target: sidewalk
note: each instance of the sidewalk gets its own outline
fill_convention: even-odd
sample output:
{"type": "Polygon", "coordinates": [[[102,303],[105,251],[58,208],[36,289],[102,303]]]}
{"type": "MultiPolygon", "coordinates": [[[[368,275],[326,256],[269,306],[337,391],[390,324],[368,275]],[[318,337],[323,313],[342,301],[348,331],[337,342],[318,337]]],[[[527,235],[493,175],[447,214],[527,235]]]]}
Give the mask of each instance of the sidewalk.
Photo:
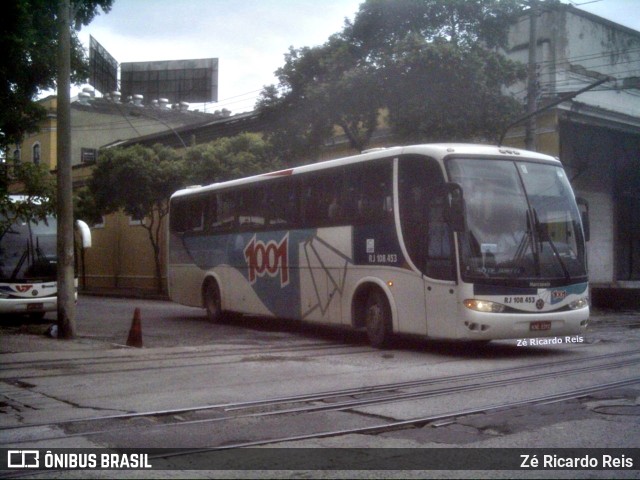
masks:
{"type": "MultiPolygon", "coordinates": [[[[41,322],[1,322],[0,327],[0,354],[11,353],[21,353],[67,350],[86,350],[93,349],[97,350],[114,348],[114,344],[86,336],[80,336],[72,340],[60,340],[56,338],[52,338],[46,334],[48,328],[56,323],[55,313],[51,313],[41,322]]],[[[594,341],[620,342],[628,340],[630,335],[640,331],[640,310],[598,310],[594,309],[591,313],[590,324],[587,331],[589,336],[594,341]]],[[[152,292],[133,289],[93,289],[80,292],[80,296],[165,301],[169,300],[166,295],[158,295],[152,292]]],[[[126,332],[122,338],[121,343],[126,343],[126,332]]],[[[131,320],[128,316],[126,320],[127,325],[131,320]]],[[[120,348],[128,348],[121,344],[120,348]]]]}
{"type": "Polygon", "coordinates": [[[154,300],[171,301],[167,293],[158,293],[150,290],[130,288],[98,288],[92,287],[79,289],[78,293],[80,296],[85,295],[90,296],[105,297],[122,298],[141,299],[154,300]]]}

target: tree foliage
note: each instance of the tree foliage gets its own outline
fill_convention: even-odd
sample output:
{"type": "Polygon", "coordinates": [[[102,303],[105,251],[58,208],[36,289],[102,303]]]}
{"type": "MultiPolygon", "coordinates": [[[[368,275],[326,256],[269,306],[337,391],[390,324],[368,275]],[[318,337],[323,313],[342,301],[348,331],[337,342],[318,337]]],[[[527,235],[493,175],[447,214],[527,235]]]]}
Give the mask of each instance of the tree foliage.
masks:
{"type": "Polygon", "coordinates": [[[141,221],[141,225],[146,229],[154,255],[158,291],[162,290],[161,276],[160,237],[164,219],[168,213],[168,201],[172,193],[184,186],[184,172],[183,163],[175,150],[158,145],[151,148],[138,145],[133,147],[108,149],[101,152],[95,166],[89,186],[93,199],[95,211],[105,214],[122,210],[127,214],[141,221]]]}
{"type": "Polygon", "coordinates": [[[362,4],[353,22],[346,22],[345,32],[357,46],[372,57],[384,57],[391,53],[395,47],[409,36],[419,36],[426,42],[446,42],[459,47],[466,48],[482,43],[486,48],[503,47],[506,43],[509,24],[522,12],[524,2],[520,0],[367,0],[362,4]]]}
{"type": "Polygon", "coordinates": [[[283,165],[276,159],[272,158],[270,149],[265,141],[259,135],[252,133],[243,133],[236,136],[222,138],[210,143],[191,147],[185,152],[184,159],[187,175],[187,182],[191,184],[207,184],[234,179],[279,169],[283,165]]]}
{"type": "Polygon", "coordinates": [[[101,224],[103,217],[103,213],[98,206],[95,198],[88,186],[84,186],[77,189],[73,192],[73,210],[74,220],[81,220],[91,225],[101,224]]]}
{"type": "Polygon", "coordinates": [[[101,215],[122,211],[136,219],[142,219],[142,225],[147,231],[150,244],[153,250],[156,269],[157,290],[162,291],[162,277],[160,251],[160,234],[163,229],[164,220],[169,212],[169,199],[174,192],[191,184],[208,184],[266,172],[280,167],[280,163],[270,157],[268,145],[257,134],[241,134],[234,137],[222,138],[208,144],[190,147],[181,155],[174,149],[158,145],[151,148],[138,145],[126,148],[114,148],[101,151],[92,174],[87,190],[81,190],[76,197],[76,213],[78,217],[95,222],[101,215]]]}
{"type": "MultiPolygon", "coordinates": [[[[3,107],[0,111],[0,148],[20,142],[26,133],[37,131],[38,124],[45,116],[45,109],[35,102],[37,95],[42,91],[55,88],[57,61],[57,16],[58,0],[12,0],[0,3],[0,50],[2,54],[0,61],[0,103],[3,107]]],[[[88,25],[98,12],[99,8],[106,13],[110,10],[113,0],[72,0],[72,20],[77,30],[82,25],[88,25]]],[[[77,36],[76,31],[71,29],[71,58],[72,82],[80,83],[88,78],[88,62],[83,48],[77,36]]]]}
{"type": "Polygon", "coordinates": [[[522,110],[513,98],[504,94],[505,87],[524,77],[525,69],[498,53],[498,48],[506,45],[508,27],[524,6],[523,0],[366,0],[361,6],[353,21],[345,23],[344,29],[319,47],[291,49],[285,57],[285,65],[277,71],[278,85],[265,88],[257,105],[266,120],[268,138],[290,163],[296,157],[312,158],[325,141],[334,135],[334,126],[340,126],[353,149],[362,150],[370,140],[382,109],[388,112],[387,122],[397,139],[402,141],[496,139],[499,129],[522,110]]]}
{"type": "Polygon", "coordinates": [[[44,165],[38,165],[31,163],[22,163],[10,167],[7,172],[8,179],[17,187],[15,194],[23,196],[23,201],[13,201],[5,189],[0,195],[0,241],[14,222],[19,221],[25,222],[45,220],[48,215],[54,214],[56,209],[55,196],[55,180],[44,165]]]}
{"type": "Polygon", "coordinates": [[[376,127],[378,111],[382,105],[377,70],[358,58],[357,52],[349,42],[339,35],[335,35],[324,45],[312,48],[291,49],[285,57],[285,65],[276,72],[280,85],[265,88],[257,105],[267,125],[266,134],[269,141],[287,164],[294,164],[303,159],[315,159],[324,141],[335,134],[334,126],[339,125],[353,148],[360,150],[366,145],[376,127]]]}
{"type": "Polygon", "coordinates": [[[503,94],[503,88],[521,78],[524,70],[502,56],[481,47],[460,48],[450,43],[444,42],[425,45],[423,41],[414,37],[403,44],[401,52],[387,68],[389,75],[387,94],[388,101],[389,123],[395,134],[404,141],[454,141],[478,139],[485,140],[496,140],[502,128],[516,113],[521,111],[521,105],[513,98],[503,94]]]}

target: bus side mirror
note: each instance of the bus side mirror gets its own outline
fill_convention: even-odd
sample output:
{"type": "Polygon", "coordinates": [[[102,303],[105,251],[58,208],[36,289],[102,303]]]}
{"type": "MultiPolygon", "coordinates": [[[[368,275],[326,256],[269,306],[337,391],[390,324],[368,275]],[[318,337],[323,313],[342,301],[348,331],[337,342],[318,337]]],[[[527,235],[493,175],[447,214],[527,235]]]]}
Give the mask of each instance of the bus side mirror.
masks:
{"type": "Polygon", "coordinates": [[[590,230],[589,209],[589,205],[586,199],[581,197],[577,197],[576,200],[579,208],[585,239],[588,242],[590,239],[590,230]]]}
{"type": "Polygon", "coordinates": [[[462,186],[457,183],[452,182],[445,184],[445,191],[448,198],[448,221],[451,228],[454,232],[463,232],[465,228],[465,205],[462,186]]]}

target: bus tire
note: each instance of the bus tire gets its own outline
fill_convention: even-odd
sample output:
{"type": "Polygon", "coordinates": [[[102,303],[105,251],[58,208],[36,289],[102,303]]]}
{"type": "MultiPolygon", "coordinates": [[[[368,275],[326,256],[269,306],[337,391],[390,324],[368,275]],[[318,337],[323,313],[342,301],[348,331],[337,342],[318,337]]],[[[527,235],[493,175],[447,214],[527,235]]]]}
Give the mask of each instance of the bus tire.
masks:
{"type": "Polygon", "coordinates": [[[392,325],[391,312],[388,301],[383,293],[378,289],[373,289],[368,296],[365,312],[365,321],[367,333],[371,345],[375,348],[387,348],[390,344],[392,333],[392,325]]]}
{"type": "Polygon", "coordinates": [[[221,297],[219,288],[217,282],[214,280],[210,279],[205,282],[203,289],[203,304],[206,310],[206,314],[209,321],[213,323],[219,323],[223,321],[223,314],[221,306],[221,297]]]}

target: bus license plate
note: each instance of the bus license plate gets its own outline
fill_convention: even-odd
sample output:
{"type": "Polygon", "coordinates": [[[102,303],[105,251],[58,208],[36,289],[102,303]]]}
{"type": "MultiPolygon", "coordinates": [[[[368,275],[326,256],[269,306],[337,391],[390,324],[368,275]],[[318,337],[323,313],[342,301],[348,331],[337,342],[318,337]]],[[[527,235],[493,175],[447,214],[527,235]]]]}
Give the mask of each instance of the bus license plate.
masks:
{"type": "Polygon", "coordinates": [[[42,303],[32,303],[27,305],[27,311],[42,311],[44,308],[44,304],[42,303]]]}
{"type": "Polygon", "coordinates": [[[535,321],[530,323],[530,331],[544,331],[551,330],[551,321],[535,321]]]}

